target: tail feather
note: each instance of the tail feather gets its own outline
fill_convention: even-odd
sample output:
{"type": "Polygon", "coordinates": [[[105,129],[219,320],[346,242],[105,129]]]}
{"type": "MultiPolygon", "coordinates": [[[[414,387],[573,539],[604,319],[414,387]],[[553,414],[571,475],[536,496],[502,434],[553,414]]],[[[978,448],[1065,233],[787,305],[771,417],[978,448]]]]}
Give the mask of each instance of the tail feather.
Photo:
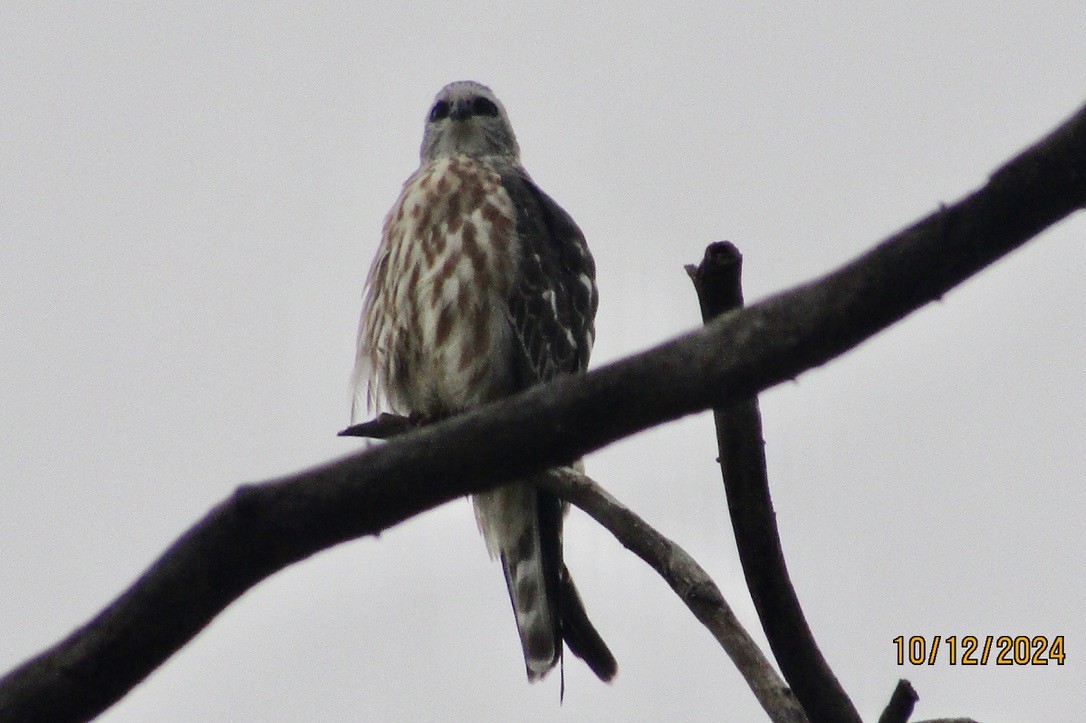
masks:
{"type": "MultiPolygon", "coordinates": [[[[502,553],[501,559],[523,650],[527,675],[530,681],[539,680],[555,666],[561,654],[561,642],[556,625],[557,611],[545,588],[537,545],[533,554],[525,557],[502,553]]],[[[519,552],[527,551],[522,548],[519,552]]]]}
{"type": "Polygon", "coordinates": [[[574,654],[584,660],[598,677],[609,682],[618,670],[615,659],[588,618],[579,595],[562,560],[561,530],[564,505],[559,499],[529,484],[518,483],[474,497],[477,517],[489,550],[501,560],[523,650],[528,680],[533,682],[542,678],[561,661],[563,639],[574,654]]]}
{"type": "Polygon", "coordinates": [[[617,673],[617,662],[610,650],[591,622],[567,568],[563,564],[560,585],[560,601],[562,628],[562,635],[571,652],[583,660],[602,681],[610,682],[617,673]]]}

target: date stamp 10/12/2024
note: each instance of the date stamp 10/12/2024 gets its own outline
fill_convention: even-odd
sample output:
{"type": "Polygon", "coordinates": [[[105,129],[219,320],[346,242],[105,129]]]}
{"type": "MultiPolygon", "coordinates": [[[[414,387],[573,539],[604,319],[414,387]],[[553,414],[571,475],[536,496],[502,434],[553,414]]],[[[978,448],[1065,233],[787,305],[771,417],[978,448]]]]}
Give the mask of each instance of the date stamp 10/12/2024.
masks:
{"type": "Polygon", "coordinates": [[[936,636],[899,636],[893,639],[897,665],[934,665],[940,661],[950,665],[987,665],[991,663],[998,665],[1063,665],[1065,661],[1064,636],[991,636],[936,636]]]}

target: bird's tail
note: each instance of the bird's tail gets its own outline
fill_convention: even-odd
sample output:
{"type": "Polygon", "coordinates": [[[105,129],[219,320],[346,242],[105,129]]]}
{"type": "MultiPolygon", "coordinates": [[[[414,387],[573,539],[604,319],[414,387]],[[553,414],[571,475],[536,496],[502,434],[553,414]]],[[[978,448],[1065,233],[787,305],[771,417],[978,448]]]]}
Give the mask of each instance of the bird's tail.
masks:
{"type": "Polygon", "coordinates": [[[581,600],[562,560],[561,531],[563,508],[557,498],[528,484],[519,483],[476,496],[475,503],[478,520],[491,553],[501,559],[522,645],[529,681],[539,680],[561,660],[563,639],[574,654],[583,659],[602,681],[609,681],[617,671],[615,659],[588,618],[581,600]]]}
{"type": "Polygon", "coordinates": [[[576,656],[582,659],[601,680],[608,682],[617,674],[617,661],[589,619],[586,611],[567,568],[563,564],[560,579],[560,612],[563,638],[570,649],[576,656]]]}
{"type": "Polygon", "coordinates": [[[525,540],[525,544],[515,549],[501,552],[501,560],[523,650],[528,679],[533,682],[540,679],[554,667],[561,655],[561,643],[560,630],[557,625],[557,601],[546,594],[540,551],[538,541],[525,540]]]}

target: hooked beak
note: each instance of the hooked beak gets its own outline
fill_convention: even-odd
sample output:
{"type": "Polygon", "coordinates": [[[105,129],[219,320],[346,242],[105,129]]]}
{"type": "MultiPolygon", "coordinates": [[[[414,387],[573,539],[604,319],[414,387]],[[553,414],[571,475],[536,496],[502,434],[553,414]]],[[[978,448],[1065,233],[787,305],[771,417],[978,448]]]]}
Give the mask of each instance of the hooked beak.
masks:
{"type": "Polygon", "coordinates": [[[461,121],[467,119],[471,114],[471,107],[469,101],[465,99],[458,99],[452,102],[449,114],[450,119],[457,121],[461,121]]]}

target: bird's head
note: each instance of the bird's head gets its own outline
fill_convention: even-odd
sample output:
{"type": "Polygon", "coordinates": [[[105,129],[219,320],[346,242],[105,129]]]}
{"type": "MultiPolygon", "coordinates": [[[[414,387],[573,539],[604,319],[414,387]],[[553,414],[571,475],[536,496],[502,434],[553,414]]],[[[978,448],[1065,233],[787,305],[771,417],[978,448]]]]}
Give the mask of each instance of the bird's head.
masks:
{"type": "Polygon", "coordinates": [[[446,85],[436,96],[428,114],[420,155],[423,163],[456,154],[463,154],[476,157],[502,156],[516,162],[519,158],[519,147],[504,107],[488,87],[473,81],[458,81],[446,85]]]}

